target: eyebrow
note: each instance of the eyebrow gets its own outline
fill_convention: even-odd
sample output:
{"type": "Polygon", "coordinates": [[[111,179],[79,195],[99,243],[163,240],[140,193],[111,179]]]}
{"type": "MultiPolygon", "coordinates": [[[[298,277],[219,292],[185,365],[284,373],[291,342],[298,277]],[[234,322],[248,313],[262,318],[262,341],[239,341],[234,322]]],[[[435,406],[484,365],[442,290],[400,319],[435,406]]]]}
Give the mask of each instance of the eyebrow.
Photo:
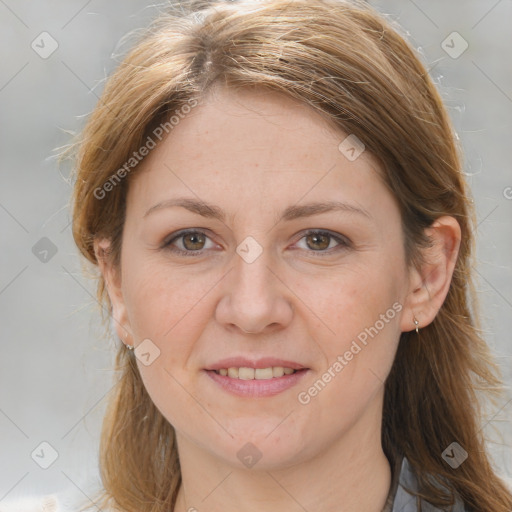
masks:
{"type": "MultiPolygon", "coordinates": [[[[355,213],[371,219],[373,218],[370,213],[362,207],[339,201],[328,201],[324,202],[309,203],[302,205],[293,205],[286,208],[279,218],[275,221],[289,221],[333,211],[349,213],[355,213]]],[[[226,216],[223,210],[217,206],[208,203],[204,201],[185,197],[179,197],[160,202],[149,208],[144,215],[144,218],[156,211],[177,206],[184,208],[203,217],[212,218],[225,222],[226,216]]]]}

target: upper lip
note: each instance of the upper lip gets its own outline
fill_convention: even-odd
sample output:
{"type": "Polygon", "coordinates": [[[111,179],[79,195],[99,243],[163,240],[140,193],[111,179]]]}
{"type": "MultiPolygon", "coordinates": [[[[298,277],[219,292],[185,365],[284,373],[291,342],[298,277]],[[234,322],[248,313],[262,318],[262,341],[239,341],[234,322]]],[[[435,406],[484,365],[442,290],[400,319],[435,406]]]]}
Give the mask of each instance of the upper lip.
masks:
{"type": "Polygon", "coordinates": [[[229,358],[226,358],[208,366],[205,370],[212,370],[227,369],[233,367],[237,368],[244,367],[259,369],[271,367],[284,367],[296,370],[305,369],[306,367],[299,363],[287,360],[280,359],[273,357],[266,357],[253,360],[243,357],[233,357],[229,358]]]}

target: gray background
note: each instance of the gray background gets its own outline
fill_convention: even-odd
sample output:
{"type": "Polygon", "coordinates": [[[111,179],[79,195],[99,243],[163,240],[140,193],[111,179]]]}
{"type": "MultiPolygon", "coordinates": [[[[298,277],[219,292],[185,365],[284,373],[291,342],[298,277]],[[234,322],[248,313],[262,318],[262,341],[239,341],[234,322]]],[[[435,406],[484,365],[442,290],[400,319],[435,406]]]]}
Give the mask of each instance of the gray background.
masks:
{"type": "MultiPolygon", "coordinates": [[[[70,231],[68,165],[58,167],[53,149],[71,142],[67,131],[78,131],[96,103],[105,79],[118,62],[111,58],[121,37],[131,30],[145,26],[161,7],[139,0],[39,0],[0,0],[0,131],[1,184],[0,189],[0,323],[1,329],[0,384],[0,505],[21,496],[69,490],[88,495],[98,482],[97,455],[101,419],[112,382],[111,366],[114,343],[103,339],[93,283],[84,277],[70,231]],[[43,58],[30,46],[34,40],[41,45],[41,32],[48,32],[59,46],[49,58],[43,58]],[[59,456],[47,470],[35,463],[49,462],[52,452],[39,443],[48,442],[59,456]]],[[[483,331],[497,358],[508,386],[512,383],[512,234],[510,224],[512,212],[512,142],[512,0],[475,0],[441,1],[383,0],[370,3],[400,23],[413,45],[419,50],[447,105],[465,154],[465,170],[474,195],[479,223],[477,233],[477,271],[483,312],[483,331]],[[451,58],[440,45],[455,30],[470,44],[459,58],[451,58]]],[[[508,397],[490,411],[484,431],[497,442],[490,445],[498,470],[512,478],[512,403],[508,397]]],[[[45,50],[50,49],[50,39],[45,39],[45,50]]],[[[456,41],[453,52],[462,47],[456,41]]]]}

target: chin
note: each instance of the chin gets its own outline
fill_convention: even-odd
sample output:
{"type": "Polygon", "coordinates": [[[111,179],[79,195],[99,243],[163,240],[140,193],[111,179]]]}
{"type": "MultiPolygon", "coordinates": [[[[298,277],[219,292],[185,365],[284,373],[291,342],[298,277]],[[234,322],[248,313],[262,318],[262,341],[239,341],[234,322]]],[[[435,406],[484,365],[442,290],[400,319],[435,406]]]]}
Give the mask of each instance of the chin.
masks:
{"type": "MultiPolygon", "coordinates": [[[[214,456],[225,458],[227,454],[234,454],[227,462],[239,469],[244,467],[251,470],[274,471],[287,468],[296,465],[307,457],[305,451],[311,449],[304,446],[304,440],[299,437],[295,439],[286,432],[286,440],[276,434],[267,434],[277,427],[275,422],[269,430],[267,422],[264,429],[262,427],[261,434],[243,435],[235,435],[235,438],[227,440],[219,453],[214,453],[214,456]]],[[[210,447],[215,444],[209,444],[210,447]]]]}

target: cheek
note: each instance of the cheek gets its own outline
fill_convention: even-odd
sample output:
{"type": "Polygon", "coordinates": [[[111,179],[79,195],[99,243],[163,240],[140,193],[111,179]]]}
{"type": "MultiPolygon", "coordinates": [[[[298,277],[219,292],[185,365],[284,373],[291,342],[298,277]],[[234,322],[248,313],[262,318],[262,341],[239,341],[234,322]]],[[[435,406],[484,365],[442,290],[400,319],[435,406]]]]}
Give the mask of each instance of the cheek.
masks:
{"type": "Polygon", "coordinates": [[[143,358],[136,360],[145,387],[155,405],[172,425],[180,425],[182,410],[196,410],[197,404],[185,390],[189,388],[189,370],[187,366],[190,356],[194,349],[194,343],[202,331],[210,313],[206,310],[207,302],[201,300],[213,285],[213,279],[193,277],[178,269],[171,269],[164,264],[155,264],[147,256],[145,261],[133,258],[124,265],[123,269],[125,273],[123,287],[129,322],[137,344],[149,339],[157,346],[156,352],[151,352],[151,358],[158,354],[148,365],[143,363],[143,358]]]}
{"type": "Polygon", "coordinates": [[[352,403],[352,399],[359,394],[359,402],[365,395],[372,394],[381,385],[391,368],[400,334],[401,289],[404,276],[400,271],[399,263],[390,258],[382,258],[379,262],[357,267],[351,267],[349,272],[333,273],[323,282],[316,281],[316,286],[309,286],[301,292],[309,297],[308,302],[321,321],[321,332],[316,339],[323,353],[324,367],[319,370],[320,375],[330,370],[331,376],[326,375],[326,379],[333,382],[328,384],[332,392],[326,392],[322,401],[337,403],[347,400],[347,404],[352,403]],[[333,372],[337,376],[331,379],[333,372]]]}
{"type": "Polygon", "coordinates": [[[327,337],[331,336],[340,343],[339,348],[343,347],[343,342],[355,336],[366,327],[372,325],[401,298],[402,285],[404,277],[400,271],[399,265],[395,265],[392,258],[381,257],[374,260],[345,268],[331,271],[323,276],[318,276],[313,280],[305,280],[296,288],[298,296],[310,307],[313,314],[322,322],[322,335],[327,337]]]}
{"type": "Polygon", "coordinates": [[[164,343],[179,334],[186,326],[193,328],[197,325],[197,314],[195,310],[204,296],[213,285],[213,279],[206,277],[200,279],[181,269],[171,268],[161,263],[157,264],[148,259],[137,264],[135,260],[125,266],[126,279],[123,284],[123,292],[127,306],[127,312],[134,335],[139,339],[148,338],[158,340],[164,343]],[[195,322],[190,322],[191,317],[195,318],[195,322]]]}

